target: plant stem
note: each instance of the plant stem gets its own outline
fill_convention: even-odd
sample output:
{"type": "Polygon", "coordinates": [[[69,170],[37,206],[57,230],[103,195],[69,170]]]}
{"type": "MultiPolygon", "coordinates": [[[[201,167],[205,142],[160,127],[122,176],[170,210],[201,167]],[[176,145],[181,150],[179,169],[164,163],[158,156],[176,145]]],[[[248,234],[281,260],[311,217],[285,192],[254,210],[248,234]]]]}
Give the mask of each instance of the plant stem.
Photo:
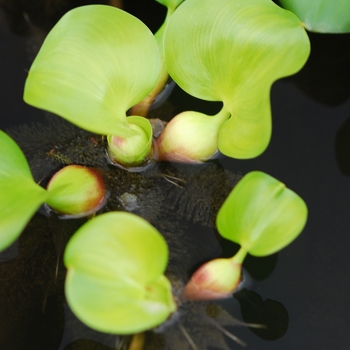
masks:
{"type": "Polygon", "coordinates": [[[122,0],[109,0],[109,4],[110,6],[114,6],[114,7],[122,9],[123,5],[122,0]]]}
{"type": "Polygon", "coordinates": [[[242,247],[239,250],[231,259],[234,262],[241,265],[247,254],[248,253],[247,250],[242,247]]]}
{"type": "Polygon", "coordinates": [[[136,333],[138,334],[134,334],[132,337],[128,350],[142,350],[144,345],[145,336],[144,333],[136,333]]]}
{"type": "Polygon", "coordinates": [[[156,96],[161,92],[165,85],[168,79],[169,75],[165,64],[163,52],[163,38],[165,29],[169,20],[175,9],[169,8],[168,7],[166,17],[162,25],[154,35],[156,39],[158,44],[161,57],[161,66],[160,73],[157,84],[151,92],[143,100],[133,107],[132,106],[131,114],[146,117],[151,106],[156,96]]]}
{"type": "Polygon", "coordinates": [[[216,119],[218,124],[223,124],[231,115],[231,113],[226,109],[225,104],[220,111],[215,115],[212,117],[216,119]]]}

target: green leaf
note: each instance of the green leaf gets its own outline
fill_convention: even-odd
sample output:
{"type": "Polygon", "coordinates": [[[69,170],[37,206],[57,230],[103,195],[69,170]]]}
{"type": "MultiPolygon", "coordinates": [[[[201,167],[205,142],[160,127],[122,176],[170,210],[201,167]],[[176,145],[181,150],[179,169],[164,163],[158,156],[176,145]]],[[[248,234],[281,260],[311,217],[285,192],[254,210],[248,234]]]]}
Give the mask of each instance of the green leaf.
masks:
{"type": "Polygon", "coordinates": [[[150,30],[139,20],[133,16],[114,7],[101,5],[90,5],[75,8],[62,17],[48,35],[30,70],[25,84],[24,99],[28,104],[53,112],[82,128],[101,134],[112,134],[125,137],[133,134],[126,120],[126,112],[129,108],[142,100],[154,87],[158,78],[160,67],[160,56],[157,43],[150,30]]]}
{"type": "Polygon", "coordinates": [[[133,214],[121,212],[110,212],[96,217],[81,227],[68,243],[64,256],[64,260],[68,273],[65,287],[67,300],[74,313],[85,323],[89,326],[100,331],[114,333],[125,334],[138,332],[152,328],[166,320],[176,307],[173,300],[169,281],[163,276],[168,260],[168,250],[165,240],[156,229],[143,219],[133,214]]]}
{"type": "Polygon", "coordinates": [[[305,202],[295,193],[289,189],[282,183],[274,178],[262,172],[257,171],[253,171],[243,177],[230,194],[219,211],[217,218],[217,228],[221,235],[226,238],[241,245],[244,250],[255,256],[265,256],[276,252],[286,246],[291,242],[300,234],[306,223],[307,217],[307,208],[305,202]]]}
{"type": "Polygon", "coordinates": [[[11,245],[19,236],[31,218],[40,206],[47,199],[47,191],[35,183],[28,164],[24,155],[18,146],[7,134],[0,130],[0,191],[1,195],[0,208],[0,251],[11,245]]]}
{"type": "Polygon", "coordinates": [[[350,1],[348,0],[280,0],[281,5],[285,8],[291,11],[301,19],[306,29],[317,32],[326,33],[339,33],[350,32],[350,1]]]}
{"type": "Polygon", "coordinates": [[[300,21],[294,14],[281,8],[269,0],[193,0],[186,0],[174,13],[170,19],[164,38],[164,56],[169,73],[179,86],[188,93],[198,98],[211,101],[222,101],[226,110],[231,113],[231,118],[224,123],[220,131],[218,141],[220,151],[229,156],[237,158],[251,158],[259,155],[265,150],[269,142],[271,133],[271,116],[269,96],[271,85],[277,79],[296,73],[306,63],[310,50],[308,37],[300,21]]]}

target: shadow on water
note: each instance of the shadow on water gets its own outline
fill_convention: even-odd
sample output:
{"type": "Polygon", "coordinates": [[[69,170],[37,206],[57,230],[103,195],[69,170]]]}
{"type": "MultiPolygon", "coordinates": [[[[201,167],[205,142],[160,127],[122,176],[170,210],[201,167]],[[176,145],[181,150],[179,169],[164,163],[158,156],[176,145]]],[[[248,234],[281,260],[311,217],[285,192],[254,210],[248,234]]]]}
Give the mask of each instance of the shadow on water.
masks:
{"type": "Polygon", "coordinates": [[[259,294],[253,291],[247,289],[243,289],[235,294],[234,296],[240,303],[243,320],[248,323],[260,324],[266,326],[263,328],[250,328],[251,331],[261,338],[270,341],[279,339],[285,334],[288,328],[289,320],[288,310],[279,302],[271,299],[263,300],[259,294]]]}
{"type": "MultiPolygon", "coordinates": [[[[0,264],[0,349],[19,350],[27,348],[36,349],[57,349],[61,341],[64,327],[64,318],[63,305],[64,297],[58,279],[54,279],[57,259],[57,250],[47,220],[40,215],[36,215],[29,224],[21,236],[18,243],[18,255],[5,261],[0,264]]],[[[4,251],[0,256],[5,257],[8,251],[4,251]]]]}
{"type": "Polygon", "coordinates": [[[344,122],[338,130],[335,141],[335,155],[337,162],[339,168],[342,173],[347,176],[350,176],[350,118],[344,122]]]}
{"type": "Polygon", "coordinates": [[[58,0],[54,1],[42,0],[29,1],[25,0],[0,0],[0,5],[6,14],[7,21],[9,26],[14,33],[21,35],[29,34],[34,28],[48,32],[60,18],[69,10],[76,7],[84,5],[100,3],[103,4],[108,4],[108,0],[103,1],[85,0],[58,0]]]}
{"type": "Polygon", "coordinates": [[[92,350],[113,350],[116,348],[104,345],[94,340],[88,339],[80,339],[75,341],[74,341],[67,345],[64,349],[65,350],[87,350],[85,349],[92,350]]]}
{"type": "Polygon", "coordinates": [[[350,72],[349,68],[350,56],[349,48],[350,44],[350,34],[323,34],[308,32],[311,44],[311,50],[310,57],[301,71],[288,79],[294,82],[298,88],[314,100],[324,105],[335,106],[342,104],[349,99],[350,93],[350,87],[348,83],[350,80],[350,72]]]}

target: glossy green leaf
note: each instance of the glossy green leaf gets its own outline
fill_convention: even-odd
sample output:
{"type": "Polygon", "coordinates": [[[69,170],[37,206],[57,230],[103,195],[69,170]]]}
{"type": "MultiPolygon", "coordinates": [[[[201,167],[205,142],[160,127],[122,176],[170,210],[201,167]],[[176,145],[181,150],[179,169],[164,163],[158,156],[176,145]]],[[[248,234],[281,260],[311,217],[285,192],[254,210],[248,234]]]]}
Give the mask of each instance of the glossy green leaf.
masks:
{"type": "Polygon", "coordinates": [[[218,230],[222,236],[241,245],[244,250],[255,256],[265,256],[276,252],[290,243],[300,234],[306,223],[307,217],[307,208],[305,202],[295,193],[289,189],[282,183],[274,178],[262,172],[257,171],[253,171],[243,177],[230,194],[219,211],[217,218],[217,226],[218,230]]]}
{"type": "Polygon", "coordinates": [[[280,0],[281,5],[285,8],[291,11],[298,16],[303,23],[306,29],[317,32],[326,33],[339,33],[350,32],[350,1],[348,0],[280,0]]]}
{"type": "Polygon", "coordinates": [[[125,137],[133,134],[126,120],[126,112],[129,108],[142,100],[154,87],[158,78],[160,67],[160,56],[157,43],[150,30],[139,20],[133,16],[121,10],[111,6],[97,5],[90,5],[73,9],[63,16],[48,35],[31,67],[25,84],[24,99],[29,104],[55,113],[84,129],[103,134],[112,134],[125,137]]]}
{"type": "Polygon", "coordinates": [[[272,83],[279,78],[296,73],[306,62],[310,49],[308,37],[300,21],[294,14],[281,8],[269,0],[186,0],[174,13],[170,19],[164,38],[164,52],[166,64],[170,74],[180,87],[195,97],[211,101],[223,101],[225,109],[231,113],[231,118],[224,123],[220,131],[218,142],[220,151],[229,156],[237,158],[249,158],[257,156],[265,150],[269,142],[271,133],[271,117],[269,95],[272,83]]]}
{"type": "Polygon", "coordinates": [[[33,215],[44,201],[47,199],[47,194],[45,190],[34,182],[29,166],[24,155],[18,146],[7,134],[0,130],[0,223],[0,251],[11,245],[19,236],[33,215]]]}
{"type": "Polygon", "coordinates": [[[170,284],[163,274],[167,265],[168,253],[166,242],[156,229],[143,219],[133,214],[121,212],[111,212],[96,217],[84,225],[77,231],[69,242],[65,251],[64,260],[68,273],[65,287],[67,300],[74,313],[85,323],[89,326],[100,331],[123,334],[139,332],[154,327],[164,321],[176,308],[172,297],[170,284]]]}

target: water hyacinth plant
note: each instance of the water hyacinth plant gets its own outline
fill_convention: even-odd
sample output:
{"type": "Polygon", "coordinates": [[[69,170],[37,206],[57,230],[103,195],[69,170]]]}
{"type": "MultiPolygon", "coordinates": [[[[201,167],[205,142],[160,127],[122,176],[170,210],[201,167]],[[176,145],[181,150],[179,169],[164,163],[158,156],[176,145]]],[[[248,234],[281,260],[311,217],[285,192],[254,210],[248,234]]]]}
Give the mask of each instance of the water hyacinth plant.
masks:
{"type": "Polygon", "coordinates": [[[138,116],[126,117],[126,111],[147,96],[157,83],[160,70],[160,56],[157,42],[148,28],[139,20],[126,12],[110,6],[100,5],[92,5],[75,8],[62,17],[48,35],[30,69],[24,89],[24,100],[29,104],[55,113],[80,127],[98,134],[109,135],[108,140],[110,144],[108,151],[112,161],[126,165],[138,165],[150,156],[152,145],[151,126],[147,120],[138,116]]]}
{"type": "Polygon", "coordinates": [[[195,272],[185,287],[180,298],[175,302],[170,283],[164,275],[168,259],[168,248],[164,239],[158,231],[145,220],[131,213],[119,212],[111,212],[99,215],[80,227],[69,241],[64,254],[64,262],[68,270],[65,285],[66,298],[70,307],[80,320],[94,329],[104,332],[120,334],[136,333],[156,327],[170,317],[177,309],[177,303],[182,303],[188,300],[207,300],[224,298],[232,294],[241,281],[241,269],[244,258],[249,253],[255,256],[264,256],[275,253],[289,244],[298,236],[306,224],[307,216],[307,208],[303,200],[281,182],[262,172],[256,171],[249,173],[237,184],[220,209],[217,218],[217,227],[222,236],[241,245],[240,250],[230,259],[218,258],[206,263],[195,272]]]}
{"type": "Polygon", "coordinates": [[[181,88],[191,95],[204,100],[224,102],[222,109],[216,116],[207,116],[191,111],[179,115],[172,119],[158,141],[160,158],[172,160],[187,158],[189,162],[207,160],[218,149],[227,156],[243,159],[252,158],[261,154],[267,148],[271,135],[271,116],[269,94],[272,83],[278,79],[295,73],[302,68],[308,57],[310,50],[309,40],[300,20],[292,13],[281,8],[269,0],[220,0],[215,2],[208,0],[186,0],[175,12],[170,19],[164,35],[164,53],[166,65],[170,75],[181,88]],[[181,136],[185,129],[186,137],[181,136]]]}
{"type": "Polygon", "coordinates": [[[243,261],[247,254],[259,257],[270,255],[280,250],[292,242],[301,232],[306,224],[307,216],[307,207],[304,201],[295,193],[278,180],[262,172],[254,171],[244,176],[232,191],[219,211],[216,222],[219,233],[225,238],[239,244],[242,248],[231,258],[227,259],[221,258],[210,261],[201,266],[192,276],[184,291],[184,296],[189,299],[215,299],[230,296],[238,286],[241,280],[241,269],[243,261]]]}
{"type": "Polygon", "coordinates": [[[0,161],[1,165],[0,174],[0,190],[1,194],[0,213],[0,252],[11,245],[19,236],[28,222],[41,205],[46,202],[51,208],[60,213],[65,215],[84,216],[90,215],[100,209],[106,198],[106,193],[104,184],[101,176],[96,170],[80,166],[74,165],[67,166],[56,173],[50,181],[46,190],[35,182],[32,176],[29,166],[25,157],[21,150],[17,145],[7,134],[0,130],[0,161]]]}
{"type": "MultiPolygon", "coordinates": [[[[166,20],[155,37],[141,21],[123,11],[108,6],[96,5],[77,8],[66,14],[48,35],[29,72],[23,97],[27,103],[55,113],[82,128],[107,137],[109,156],[112,162],[128,167],[137,167],[153,157],[153,139],[151,123],[143,116],[166,81],[169,73],[179,86],[188,93],[200,99],[223,102],[222,108],[214,117],[193,111],[183,112],[174,118],[156,141],[158,159],[185,162],[200,162],[208,160],[219,150],[227,156],[244,159],[259,156],[268,146],[272,128],[269,95],[274,80],[296,73],[304,65],[310,51],[308,38],[300,20],[294,15],[268,0],[185,0],[156,0],[169,8],[166,20]],[[131,107],[132,115],[126,116],[131,107]]],[[[92,328],[106,333],[127,334],[145,331],[164,323],[177,308],[168,279],[164,275],[168,259],[168,247],[159,232],[143,219],[128,213],[109,212],[92,219],[81,227],[70,240],[63,257],[68,271],[65,287],[67,302],[78,318],[92,328]]],[[[262,172],[252,172],[245,176],[228,197],[217,216],[217,229],[222,236],[240,245],[241,249],[230,259],[215,259],[205,264],[196,271],[183,291],[184,299],[215,299],[230,296],[240,283],[242,262],[247,255],[265,256],[282,249],[298,236],[306,223],[307,209],[303,200],[279,181],[262,172]]],[[[1,154],[0,187],[3,194],[0,210],[0,250],[9,246],[19,235],[37,209],[45,202],[58,213],[76,216],[88,215],[99,209],[107,196],[101,175],[95,170],[77,165],[67,166],[53,176],[45,190],[33,180],[28,164],[19,148],[5,133],[0,133],[1,154]]]]}
{"type": "Polygon", "coordinates": [[[151,225],[143,219],[131,213],[118,212],[102,214],[83,225],[74,235],[68,243],[64,256],[64,262],[68,270],[65,286],[65,292],[68,303],[75,314],[86,324],[99,331],[117,334],[127,334],[136,333],[153,328],[163,322],[175,311],[177,307],[172,295],[170,282],[164,275],[168,259],[168,247],[162,235],[151,225]]]}
{"type": "Polygon", "coordinates": [[[134,17],[119,9],[101,5],[94,5],[77,8],[66,14],[50,32],[32,66],[26,82],[24,98],[27,103],[53,112],[90,131],[108,136],[108,152],[113,162],[128,166],[136,166],[152,157],[152,133],[150,124],[138,116],[126,117],[127,110],[134,105],[133,112],[145,115],[150,105],[165,84],[169,73],[178,85],[188,93],[201,99],[224,102],[222,110],[216,116],[206,116],[197,112],[189,111],[176,116],[157,140],[157,160],[168,160],[198,162],[211,158],[218,149],[227,156],[238,158],[250,158],[258,156],[267,148],[271,135],[271,117],[269,97],[270,87],[275,80],[296,73],[305,63],[310,50],[307,36],[299,18],[268,0],[256,0],[248,2],[241,0],[222,0],[214,5],[212,1],[189,0],[185,1],[159,1],[168,7],[167,17],[154,38],[146,26],[134,17]]]}

